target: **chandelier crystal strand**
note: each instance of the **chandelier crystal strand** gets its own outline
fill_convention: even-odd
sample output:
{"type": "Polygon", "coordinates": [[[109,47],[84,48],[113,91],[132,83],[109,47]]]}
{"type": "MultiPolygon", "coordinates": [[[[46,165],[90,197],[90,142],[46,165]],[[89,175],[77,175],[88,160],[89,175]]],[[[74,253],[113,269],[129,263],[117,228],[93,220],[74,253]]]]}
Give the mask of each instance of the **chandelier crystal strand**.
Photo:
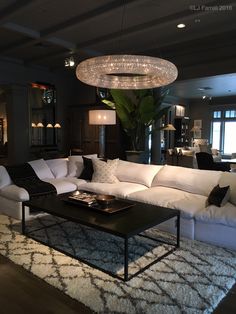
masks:
{"type": "Polygon", "coordinates": [[[167,85],[176,80],[178,73],[176,66],[172,63],[164,59],[147,56],[135,55],[108,55],[106,56],[102,56],[91,58],[81,62],[76,69],[76,75],[79,80],[89,85],[113,89],[148,89],[167,85]]]}

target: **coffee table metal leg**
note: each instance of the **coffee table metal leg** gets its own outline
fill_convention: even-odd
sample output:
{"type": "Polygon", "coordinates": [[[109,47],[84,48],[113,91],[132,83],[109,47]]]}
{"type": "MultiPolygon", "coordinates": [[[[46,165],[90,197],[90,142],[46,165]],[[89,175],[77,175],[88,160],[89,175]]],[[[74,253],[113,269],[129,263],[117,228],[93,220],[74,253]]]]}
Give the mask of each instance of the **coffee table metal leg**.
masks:
{"type": "Polygon", "coordinates": [[[22,233],[24,236],[25,232],[25,206],[22,202],[22,233]]]}
{"type": "Polygon", "coordinates": [[[178,248],[180,245],[180,214],[177,215],[176,224],[177,230],[176,231],[177,245],[178,248]]]}
{"type": "Polygon", "coordinates": [[[128,279],[128,238],[125,238],[124,245],[124,281],[127,281],[128,279]]]}

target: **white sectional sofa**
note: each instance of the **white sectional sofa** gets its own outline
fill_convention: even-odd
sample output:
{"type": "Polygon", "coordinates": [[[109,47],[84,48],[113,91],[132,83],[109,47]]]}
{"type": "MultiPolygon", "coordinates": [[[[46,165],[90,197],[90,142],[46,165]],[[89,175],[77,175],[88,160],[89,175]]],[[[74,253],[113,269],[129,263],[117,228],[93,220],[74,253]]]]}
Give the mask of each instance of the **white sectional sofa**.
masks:
{"type": "MultiPolygon", "coordinates": [[[[74,191],[78,189],[99,193],[111,194],[126,199],[172,208],[180,209],[181,213],[181,236],[214,244],[236,250],[236,173],[231,173],[193,169],[175,166],[149,165],[140,164],[119,160],[116,176],[119,181],[116,183],[108,183],[90,182],[77,178],[83,170],[83,161],[81,156],[69,156],[68,159],[54,159],[45,161],[42,159],[30,162],[31,165],[40,179],[52,183],[56,188],[58,194],[74,191]],[[206,206],[206,202],[211,191],[217,184],[224,186],[230,185],[230,199],[224,206],[218,207],[214,205],[206,206]]],[[[27,191],[12,184],[11,180],[5,168],[0,165],[0,212],[4,213],[17,219],[21,219],[21,207],[22,201],[28,200],[29,196],[27,191]]],[[[175,225],[173,221],[161,225],[160,228],[171,232],[175,232],[175,225]]],[[[90,158],[96,158],[92,154],[90,158]]],[[[29,218],[31,213],[28,213],[29,218]]]]}

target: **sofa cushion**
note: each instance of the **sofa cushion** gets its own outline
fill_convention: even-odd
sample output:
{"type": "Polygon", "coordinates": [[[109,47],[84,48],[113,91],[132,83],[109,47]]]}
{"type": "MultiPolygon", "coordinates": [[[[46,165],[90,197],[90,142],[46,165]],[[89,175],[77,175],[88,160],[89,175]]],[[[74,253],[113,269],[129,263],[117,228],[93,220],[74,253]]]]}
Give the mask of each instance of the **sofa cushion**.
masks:
{"type": "Polygon", "coordinates": [[[220,187],[219,184],[213,188],[208,197],[206,204],[207,206],[210,205],[215,205],[219,207],[224,206],[228,201],[230,197],[230,189],[229,185],[224,187],[220,187]]]}
{"type": "Polygon", "coordinates": [[[47,179],[43,180],[45,181],[52,184],[56,189],[57,190],[57,194],[61,194],[71,192],[76,190],[77,189],[77,185],[74,183],[62,178],[57,178],[59,179],[53,178],[55,179],[47,179]]]}
{"type": "Polygon", "coordinates": [[[140,184],[145,185],[150,188],[153,179],[158,172],[163,166],[153,165],[141,164],[120,160],[119,161],[116,173],[116,175],[119,180],[120,181],[131,182],[140,184]]]}
{"type": "Polygon", "coordinates": [[[153,187],[143,191],[139,191],[128,195],[127,197],[128,199],[150,204],[160,206],[177,209],[181,210],[181,216],[187,218],[192,218],[196,212],[200,211],[204,208],[207,197],[186,192],[176,189],[160,186],[156,186],[158,187],[153,187]]]}
{"type": "MultiPolygon", "coordinates": [[[[69,156],[68,159],[68,176],[73,177],[79,177],[82,171],[84,166],[83,165],[83,161],[82,156],[81,156],[75,155],[77,156],[69,156]]],[[[85,155],[85,157],[92,158],[97,158],[97,154],[93,154],[89,155],[85,155]]]]}
{"type": "Polygon", "coordinates": [[[75,177],[67,177],[65,178],[64,179],[64,180],[72,183],[76,185],[79,190],[80,185],[85,183],[88,181],[75,177]]]}
{"type": "Polygon", "coordinates": [[[195,218],[197,221],[201,221],[206,223],[215,224],[220,224],[233,227],[236,227],[236,206],[229,202],[227,202],[224,206],[220,207],[214,206],[216,205],[211,205],[206,208],[200,212],[196,213],[195,218]]]}
{"type": "Polygon", "coordinates": [[[53,174],[55,178],[59,178],[66,177],[68,173],[68,159],[66,158],[59,158],[55,159],[45,160],[46,164],[47,164],[53,174]]]}
{"type": "Polygon", "coordinates": [[[211,191],[216,184],[218,184],[219,180],[221,176],[222,172],[218,171],[202,170],[182,167],[174,166],[170,166],[166,165],[158,172],[153,181],[152,186],[163,186],[170,187],[196,194],[208,196],[211,191]]]}
{"type": "Polygon", "coordinates": [[[94,172],[92,176],[92,182],[107,183],[115,183],[119,182],[115,174],[116,174],[117,167],[119,160],[120,159],[108,160],[107,161],[107,162],[97,159],[92,159],[92,161],[94,172]]]}
{"type": "Polygon", "coordinates": [[[89,180],[90,181],[92,180],[93,172],[94,172],[93,163],[91,158],[88,158],[84,156],[82,156],[83,162],[83,169],[79,177],[79,179],[89,180]]]}
{"type": "Polygon", "coordinates": [[[146,190],[147,188],[146,186],[138,184],[128,182],[108,183],[86,182],[88,183],[81,184],[79,187],[80,190],[83,190],[92,192],[100,194],[105,194],[114,195],[118,197],[125,198],[129,194],[137,191],[146,190]]]}
{"type": "Polygon", "coordinates": [[[0,166],[0,189],[2,189],[2,188],[11,184],[12,184],[12,181],[5,167],[4,166],[0,166]]]}
{"type": "Polygon", "coordinates": [[[221,186],[225,186],[230,185],[230,195],[229,202],[230,202],[235,205],[236,205],[236,173],[223,172],[219,181],[219,185],[221,186]]]}
{"type": "Polygon", "coordinates": [[[54,177],[50,169],[46,163],[44,159],[40,159],[36,160],[28,162],[34,170],[37,176],[42,180],[48,178],[54,178],[54,177]]]}

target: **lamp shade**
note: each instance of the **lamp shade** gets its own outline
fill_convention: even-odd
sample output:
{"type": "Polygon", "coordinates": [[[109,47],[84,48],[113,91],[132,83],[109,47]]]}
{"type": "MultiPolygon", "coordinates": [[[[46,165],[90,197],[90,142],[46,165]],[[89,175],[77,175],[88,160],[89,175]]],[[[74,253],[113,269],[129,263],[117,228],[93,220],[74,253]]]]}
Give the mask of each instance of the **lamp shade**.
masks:
{"type": "Polygon", "coordinates": [[[189,131],[191,132],[200,131],[201,129],[201,128],[197,126],[193,126],[191,130],[189,131]]]}
{"type": "Polygon", "coordinates": [[[89,113],[89,124],[92,125],[115,125],[116,123],[116,112],[113,110],[90,110],[89,113]]]}
{"type": "Polygon", "coordinates": [[[168,125],[164,126],[163,130],[170,131],[174,131],[177,129],[171,124],[166,124],[168,125]]]}
{"type": "Polygon", "coordinates": [[[61,125],[58,123],[57,122],[54,126],[54,128],[61,128],[61,125]]]}

